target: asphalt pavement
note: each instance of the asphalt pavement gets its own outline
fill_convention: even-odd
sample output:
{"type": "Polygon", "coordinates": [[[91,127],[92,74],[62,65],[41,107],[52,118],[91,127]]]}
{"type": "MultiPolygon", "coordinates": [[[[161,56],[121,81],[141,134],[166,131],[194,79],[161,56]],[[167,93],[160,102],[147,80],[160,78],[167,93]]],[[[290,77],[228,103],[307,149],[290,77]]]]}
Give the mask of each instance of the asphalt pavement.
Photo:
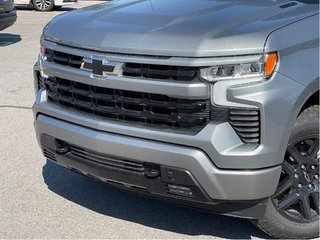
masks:
{"type": "Polygon", "coordinates": [[[157,200],[135,195],[115,189],[76,174],[47,161],[42,155],[36,141],[33,126],[33,117],[31,108],[34,100],[34,94],[32,74],[32,67],[36,61],[39,50],[39,38],[45,24],[53,17],[66,11],[97,3],[90,1],[76,4],[53,12],[41,13],[26,7],[18,8],[18,19],[15,25],[0,33],[0,239],[105,239],[188,239],[259,239],[268,237],[245,220],[216,215],[176,206],[157,200]]]}

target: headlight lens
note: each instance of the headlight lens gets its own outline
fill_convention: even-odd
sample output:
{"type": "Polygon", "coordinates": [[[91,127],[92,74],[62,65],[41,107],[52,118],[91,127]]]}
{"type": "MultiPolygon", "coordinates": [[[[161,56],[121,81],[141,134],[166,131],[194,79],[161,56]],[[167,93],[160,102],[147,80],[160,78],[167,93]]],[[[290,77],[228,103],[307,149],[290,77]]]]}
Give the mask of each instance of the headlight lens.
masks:
{"type": "Polygon", "coordinates": [[[43,60],[45,58],[45,54],[46,50],[45,45],[44,47],[41,43],[40,48],[40,56],[43,60]]]}
{"type": "Polygon", "coordinates": [[[272,74],[277,64],[278,59],[276,53],[271,53],[265,55],[260,61],[251,63],[247,63],[230,65],[215,66],[204,68],[200,70],[200,74],[203,79],[210,82],[214,82],[224,80],[232,80],[248,78],[254,77],[258,77],[269,78],[272,74]]]}

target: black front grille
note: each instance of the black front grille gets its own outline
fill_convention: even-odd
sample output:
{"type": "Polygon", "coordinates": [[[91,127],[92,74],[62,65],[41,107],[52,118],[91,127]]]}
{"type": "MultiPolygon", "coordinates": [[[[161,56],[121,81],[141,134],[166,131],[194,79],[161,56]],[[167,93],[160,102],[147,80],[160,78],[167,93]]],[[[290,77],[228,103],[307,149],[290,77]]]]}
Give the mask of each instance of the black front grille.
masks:
{"type": "Polygon", "coordinates": [[[123,75],[125,76],[141,78],[150,79],[158,79],[178,81],[194,81],[199,80],[199,67],[182,67],[178,66],[160,65],[145,64],[131,63],[126,63],[123,71],[123,75]]]}
{"type": "MultiPolygon", "coordinates": [[[[163,65],[149,64],[129,63],[125,63],[123,70],[123,76],[145,79],[152,79],[176,81],[188,82],[195,81],[199,81],[199,67],[189,67],[177,66],[163,65]]],[[[70,67],[80,69],[82,61],[84,57],[79,56],[58,51],[50,49],[46,49],[45,54],[47,61],[52,62],[56,64],[70,67]]]]}
{"type": "Polygon", "coordinates": [[[47,56],[47,61],[56,63],[57,64],[74,68],[76,68],[80,69],[82,61],[83,61],[83,57],[78,56],[50,49],[46,49],[45,54],[46,58],[47,56]]]}
{"type": "Polygon", "coordinates": [[[40,72],[36,72],[37,81],[35,82],[37,90],[44,89],[45,89],[45,78],[43,77],[41,77],[40,72]]]}
{"type": "Polygon", "coordinates": [[[105,155],[91,151],[75,146],[70,145],[70,152],[74,155],[80,158],[100,164],[113,168],[139,173],[144,173],[145,168],[143,164],[143,162],[134,161],[130,160],[117,158],[110,156],[105,155]]]}
{"type": "Polygon", "coordinates": [[[65,107],[93,115],[93,116],[147,125],[165,130],[165,128],[181,130],[192,133],[199,132],[209,121],[210,104],[209,99],[197,100],[193,100],[174,98],[164,95],[107,88],[99,87],[54,77],[51,77],[45,81],[45,88],[47,89],[48,101],[59,105],[65,107]]]}

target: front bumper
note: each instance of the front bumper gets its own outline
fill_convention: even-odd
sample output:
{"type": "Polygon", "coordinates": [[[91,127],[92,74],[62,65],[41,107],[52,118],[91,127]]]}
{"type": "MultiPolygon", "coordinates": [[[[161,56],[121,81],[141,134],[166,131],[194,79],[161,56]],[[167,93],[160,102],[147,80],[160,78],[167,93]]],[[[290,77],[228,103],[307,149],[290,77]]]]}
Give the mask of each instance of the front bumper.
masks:
{"type": "Polygon", "coordinates": [[[5,29],[9,27],[14,24],[17,18],[16,11],[15,9],[10,11],[4,12],[0,12],[0,31],[5,29]]]}
{"type": "MultiPolygon", "coordinates": [[[[188,199],[189,202],[200,202],[208,204],[218,201],[259,201],[272,195],[276,189],[281,171],[281,164],[291,129],[300,107],[296,105],[297,96],[302,96],[305,88],[292,80],[279,73],[274,75],[269,81],[252,84],[240,84],[229,88],[222,94],[226,97],[225,104],[236,103],[253,106],[261,110],[261,142],[257,145],[243,143],[228,122],[210,121],[201,131],[194,135],[151,129],[138,125],[122,123],[120,121],[104,120],[48,102],[46,88],[40,88],[37,78],[41,70],[42,75],[52,76],[94,86],[132,91],[143,91],[148,93],[163,94],[172,97],[191,99],[200,99],[204,97],[215,96],[214,88],[219,87],[202,82],[192,83],[183,83],[167,81],[139,80],[132,78],[110,75],[105,78],[99,78],[86,71],[45,61],[39,60],[35,66],[36,87],[37,97],[34,105],[35,125],[38,141],[45,153],[48,147],[42,141],[43,135],[70,145],[93,152],[98,155],[138,162],[148,165],[152,164],[162,168],[180,169],[184,172],[188,172],[193,180],[191,185],[183,186],[188,188],[196,186],[201,195],[200,199],[188,199]]],[[[118,176],[96,164],[89,163],[66,153],[62,154],[54,148],[49,151],[49,157],[53,155],[56,162],[66,167],[106,182],[119,184],[130,188],[143,189],[147,192],[161,197],[165,195],[162,191],[155,191],[153,186],[149,185],[143,175],[138,179],[134,179],[118,176]]],[[[196,66],[208,65],[208,59],[197,59],[190,62],[190,59],[178,58],[163,59],[135,56],[129,56],[110,54],[107,60],[118,62],[133,62],[169,65],[196,66]]],[[[45,46],[49,48],[84,57],[89,57],[93,54],[88,51],[66,47],[61,45],[46,41],[45,46]]],[[[162,172],[159,177],[164,185],[168,183],[162,180],[164,176],[162,172]]],[[[235,210],[231,215],[241,215],[239,211],[235,210]]],[[[224,61],[220,58],[209,61],[224,61]]],[[[239,209],[249,209],[243,206],[239,209]]]]}
{"type": "MultiPolygon", "coordinates": [[[[226,107],[231,103],[243,104],[260,109],[260,116],[261,120],[260,129],[261,141],[259,145],[251,144],[244,144],[232,127],[227,121],[212,121],[195,135],[184,134],[163,130],[152,129],[110,120],[106,121],[75,111],[62,108],[48,102],[45,92],[38,93],[35,108],[35,114],[43,114],[104,132],[116,133],[149,140],[181,145],[202,150],[218,169],[261,169],[281,165],[290,133],[301,106],[296,104],[304,102],[304,97],[308,95],[304,87],[291,79],[277,72],[270,80],[256,84],[241,84],[229,88],[223,95],[227,97],[226,107]]],[[[188,99],[206,99],[214,95],[216,85],[209,85],[203,82],[189,83],[183,83],[172,81],[139,80],[132,78],[110,75],[106,78],[94,77],[90,72],[39,60],[35,66],[35,79],[40,70],[46,75],[66,79],[77,82],[101,87],[133,91],[166,95],[170,97],[188,99]]],[[[164,59],[111,54],[107,56],[109,62],[134,62],[167,65],[198,66],[207,65],[212,62],[216,64],[233,61],[249,61],[242,58],[220,59],[194,59],[176,58],[164,59]]],[[[93,53],[88,51],[67,47],[47,41],[43,41],[45,47],[59,51],[81,56],[90,57],[93,53]]],[[[37,78],[34,82],[37,86],[37,78]]]]}
{"type": "MultiPolygon", "coordinates": [[[[154,164],[171,168],[182,169],[188,171],[207,199],[224,200],[255,200],[264,198],[273,194],[278,181],[281,170],[280,166],[257,170],[222,170],[215,167],[205,153],[199,149],[183,146],[164,143],[147,140],[95,130],[70,123],[40,114],[36,117],[35,125],[37,137],[39,143],[44,150],[51,147],[45,144],[43,137],[46,135],[59,140],[83,149],[89,149],[93,152],[126,160],[142,162],[146,164],[154,164]]],[[[138,185],[138,187],[146,187],[137,182],[133,182],[129,179],[121,178],[116,178],[103,173],[99,165],[80,164],[79,159],[75,159],[67,155],[59,155],[59,151],[51,148],[52,153],[58,155],[57,162],[63,165],[94,176],[98,178],[107,179],[118,182],[124,182],[125,185],[138,185]]],[[[148,188],[146,189],[152,193],[154,192],[148,188]]]]}

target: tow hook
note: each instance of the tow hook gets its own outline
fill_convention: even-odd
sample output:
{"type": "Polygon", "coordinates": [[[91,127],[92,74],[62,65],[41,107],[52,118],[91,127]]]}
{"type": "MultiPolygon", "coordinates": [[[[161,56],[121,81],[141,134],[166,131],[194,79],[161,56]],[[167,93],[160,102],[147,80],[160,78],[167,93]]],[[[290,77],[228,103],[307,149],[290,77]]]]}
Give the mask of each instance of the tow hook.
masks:
{"type": "Polygon", "coordinates": [[[56,152],[59,154],[65,154],[70,151],[70,149],[69,144],[66,143],[62,141],[56,140],[56,152]]]}
{"type": "Polygon", "coordinates": [[[149,178],[156,178],[160,176],[160,170],[148,168],[145,170],[145,175],[149,178]]]}

